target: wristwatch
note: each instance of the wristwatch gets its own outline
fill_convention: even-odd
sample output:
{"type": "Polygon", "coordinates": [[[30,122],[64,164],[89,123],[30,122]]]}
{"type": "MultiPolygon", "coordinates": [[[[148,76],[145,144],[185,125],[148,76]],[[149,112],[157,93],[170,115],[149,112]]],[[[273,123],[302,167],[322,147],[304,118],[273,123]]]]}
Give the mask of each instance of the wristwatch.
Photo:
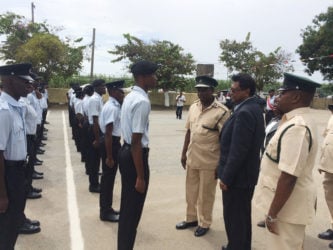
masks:
{"type": "Polygon", "coordinates": [[[273,223],[277,221],[279,219],[275,218],[274,218],[270,215],[266,215],[266,220],[271,223],[273,223]]]}

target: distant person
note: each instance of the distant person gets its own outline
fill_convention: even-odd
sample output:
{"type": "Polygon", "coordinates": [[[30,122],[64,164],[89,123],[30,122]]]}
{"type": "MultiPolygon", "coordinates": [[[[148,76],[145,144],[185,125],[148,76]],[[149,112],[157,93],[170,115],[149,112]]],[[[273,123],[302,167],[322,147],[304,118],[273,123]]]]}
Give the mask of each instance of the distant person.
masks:
{"type": "Polygon", "coordinates": [[[275,91],[276,90],[272,89],[268,92],[269,94],[266,100],[266,110],[265,119],[266,125],[269,124],[270,120],[274,117],[274,103],[275,95],[275,91]]]}
{"type": "Polygon", "coordinates": [[[262,158],[258,188],[256,195],[256,204],[263,214],[266,214],[266,233],[265,237],[267,245],[265,249],[278,250],[288,250],[303,249],[305,231],[306,225],[310,224],[313,220],[315,215],[316,189],[312,173],[315,162],[317,147],[317,138],[316,125],[312,118],[310,111],[310,105],[317,87],[321,85],[306,78],[297,76],[289,73],[285,73],[283,85],[279,90],[280,92],[276,106],[283,115],[278,129],[268,144],[262,158]]]}
{"type": "Polygon", "coordinates": [[[187,121],[185,126],[187,130],[185,137],[182,153],[181,160],[182,167],[186,170],[186,202],[187,204],[185,220],[176,225],[176,229],[180,230],[192,227],[197,227],[194,234],[197,237],[205,235],[208,231],[212,223],[212,214],[215,197],[217,180],[216,173],[218,165],[220,149],[219,140],[220,133],[224,123],[229,118],[229,109],[217,101],[213,95],[214,89],[218,84],[216,80],[207,76],[197,76],[195,88],[197,89],[199,100],[192,104],[188,113],[187,121]]]}
{"type": "Polygon", "coordinates": [[[176,118],[178,119],[182,119],[182,112],[184,105],[184,104],[186,101],[185,95],[184,95],[182,91],[178,94],[180,95],[177,95],[176,100],[176,118]]]}
{"type": "Polygon", "coordinates": [[[233,250],[251,250],[252,229],[251,220],[251,203],[255,186],[258,178],[260,162],[260,151],[264,137],[264,121],[261,108],[254,96],[256,88],[256,84],[253,78],[249,74],[241,73],[233,76],[232,75],[231,98],[234,104],[234,111],[230,117],[225,123],[222,129],[220,140],[220,158],[218,170],[218,177],[220,181],[220,187],[222,191],[223,205],[223,214],[228,242],[227,246],[223,246],[222,249],[233,250]]]}
{"type": "Polygon", "coordinates": [[[159,67],[156,64],[148,61],[140,61],[132,65],[131,69],[135,82],[133,89],[124,99],[121,114],[121,127],[124,143],[119,152],[119,167],[121,175],[121,179],[122,185],[120,213],[118,231],[118,250],[132,250],[134,247],[137,229],[143,209],[149,184],[149,163],[148,165],[149,145],[148,129],[149,127],[149,116],[151,109],[151,104],[147,94],[148,90],[157,86],[157,78],[155,73],[159,67]]]}
{"type": "MultiPolygon", "coordinates": [[[[329,120],[326,128],[323,135],[325,137],[324,141],[322,145],[322,150],[320,160],[319,172],[324,173],[324,177],[323,186],[325,194],[325,198],[330,214],[331,218],[330,219],[332,223],[333,219],[333,105],[328,105],[328,109],[331,111],[331,116],[329,120]]],[[[320,239],[333,240],[333,223],[331,227],[325,231],[317,235],[320,239]]],[[[329,245],[330,248],[333,248],[333,241],[329,245]]]]}
{"type": "Polygon", "coordinates": [[[227,101],[223,91],[219,91],[221,92],[218,92],[217,97],[217,101],[221,103],[222,104],[226,104],[227,101]]]}

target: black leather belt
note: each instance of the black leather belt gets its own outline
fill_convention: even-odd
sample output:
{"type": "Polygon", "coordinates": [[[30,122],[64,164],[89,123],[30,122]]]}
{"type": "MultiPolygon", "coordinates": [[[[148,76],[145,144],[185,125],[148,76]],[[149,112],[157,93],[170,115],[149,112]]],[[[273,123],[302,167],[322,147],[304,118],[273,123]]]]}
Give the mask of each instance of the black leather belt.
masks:
{"type": "Polygon", "coordinates": [[[16,161],[8,160],[4,160],[5,166],[8,167],[21,167],[25,165],[26,164],[26,160],[16,161]]]}
{"type": "MultiPolygon", "coordinates": [[[[148,153],[149,152],[149,148],[148,147],[144,147],[142,148],[143,152],[144,153],[148,153]]],[[[124,142],[123,146],[126,148],[131,148],[131,144],[129,144],[125,142],[124,142]]]]}

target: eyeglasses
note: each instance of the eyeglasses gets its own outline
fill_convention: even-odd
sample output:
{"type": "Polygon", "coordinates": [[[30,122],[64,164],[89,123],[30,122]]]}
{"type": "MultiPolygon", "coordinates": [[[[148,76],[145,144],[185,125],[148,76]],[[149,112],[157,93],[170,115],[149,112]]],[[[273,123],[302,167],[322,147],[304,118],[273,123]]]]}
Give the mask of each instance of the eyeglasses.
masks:
{"type": "Polygon", "coordinates": [[[240,88],[232,88],[231,87],[230,92],[235,93],[243,90],[240,88]]]}

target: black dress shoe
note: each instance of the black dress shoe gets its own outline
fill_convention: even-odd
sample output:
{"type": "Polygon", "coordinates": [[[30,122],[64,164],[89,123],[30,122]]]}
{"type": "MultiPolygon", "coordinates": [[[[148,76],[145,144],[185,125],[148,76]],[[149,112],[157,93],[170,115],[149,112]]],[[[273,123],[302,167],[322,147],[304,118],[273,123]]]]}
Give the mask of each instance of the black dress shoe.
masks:
{"type": "Polygon", "coordinates": [[[194,227],[198,226],[198,221],[189,222],[183,221],[177,224],[176,225],[176,229],[180,230],[189,228],[190,227],[194,227]]]}
{"type": "Polygon", "coordinates": [[[194,233],[195,236],[198,237],[205,235],[209,230],[209,228],[205,228],[198,226],[194,233]]]}
{"type": "Polygon", "coordinates": [[[43,147],[47,144],[42,142],[38,145],[41,147],[43,147]]]}
{"type": "Polygon", "coordinates": [[[35,180],[39,179],[43,179],[43,176],[41,175],[36,174],[38,173],[33,173],[32,175],[32,179],[36,179],[35,180]]]}
{"type": "Polygon", "coordinates": [[[47,121],[45,121],[44,124],[51,124],[47,121]]]}
{"type": "Polygon", "coordinates": [[[26,218],[25,223],[26,223],[36,226],[40,227],[40,222],[37,220],[32,220],[28,218],[26,218]]]}
{"type": "Polygon", "coordinates": [[[265,228],[266,226],[265,222],[263,219],[261,222],[260,220],[257,224],[258,228],[259,227],[265,228]]]}
{"type": "Polygon", "coordinates": [[[333,249],[333,242],[332,242],[327,246],[332,249],[333,249]]]}
{"type": "Polygon", "coordinates": [[[42,191],[42,189],[40,188],[32,187],[32,191],[37,193],[41,193],[42,191]]]}
{"type": "Polygon", "coordinates": [[[48,132],[48,129],[46,128],[44,128],[43,131],[48,132]]]}
{"type": "Polygon", "coordinates": [[[43,141],[47,140],[47,137],[46,136],[42,136],[41,140],[43,140],[43,141]]]}
{"type": "Polygon", "coordinates": [[[42,195],[41,194],[36,192],[31,191],[27,194],[27,198],[30,199],[38,199],[42,197],[42,195]]]}
{"type": "Polygon", "coordinates": [[[36,161],[35,164],[37,166],[39,166],[43,164],[42,162],[38,161],[36,161]]]}
{"type": "Polygon", "coordinates": [[[326,231],[319,234],[318,233],[318,238],[328,240],[333,240],[333,230],[331,229],[330,229],[326,230],[326,231]]]}
{"type": "Polygon", "coordinates": [[[43,173],[41,172],[37,172],[39,171],[34,170],[34,174],[35,173],[39,175],[43,175],[43,173]]]}
{"type": "Polygon", "coordinates": [[[103,215],[102,213],[100,216],[100,220],[105,221],[114,222],[118,222],[119,220],[119,214],[112,213],[108,213],[103,215]]]}
{"type": "Polygon", "coordinates": [[[39,150],[38,149],[36,153],[41,155],[44,154],[44,151],[40,149],[39,150]]]}
{"type": "Polygon", "coordinates": [[[25,222],[19,229],[19,234],[32,234],[40,232],[41,230],[39,226],[36,226],[25,222]]]}
{"type": "Polygon", "coordinates": [[[89,192],[96,193],[100,193],[100,186],[90,186],[89,188],[89,192]]]}

